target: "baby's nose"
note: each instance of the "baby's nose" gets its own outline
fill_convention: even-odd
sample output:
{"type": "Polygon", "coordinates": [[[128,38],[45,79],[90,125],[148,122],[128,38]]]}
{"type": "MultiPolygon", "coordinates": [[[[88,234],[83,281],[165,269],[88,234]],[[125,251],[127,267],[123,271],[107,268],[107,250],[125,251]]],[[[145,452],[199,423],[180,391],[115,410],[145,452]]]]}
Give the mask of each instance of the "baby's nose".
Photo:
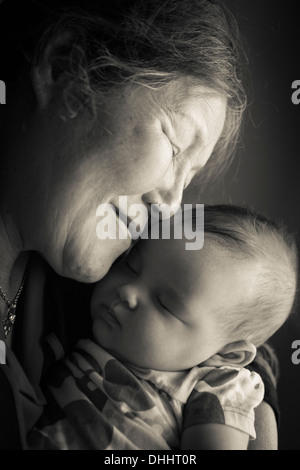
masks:
{"type": "Polygon", "coordinates": [[[128,285],[124,285],[118,289],[118,294],[120,298],[121,301],[126,304],[129,309],[133,310],[137,307],[138,303],[138,295],[137,291],[134,286],[128,285]]]}

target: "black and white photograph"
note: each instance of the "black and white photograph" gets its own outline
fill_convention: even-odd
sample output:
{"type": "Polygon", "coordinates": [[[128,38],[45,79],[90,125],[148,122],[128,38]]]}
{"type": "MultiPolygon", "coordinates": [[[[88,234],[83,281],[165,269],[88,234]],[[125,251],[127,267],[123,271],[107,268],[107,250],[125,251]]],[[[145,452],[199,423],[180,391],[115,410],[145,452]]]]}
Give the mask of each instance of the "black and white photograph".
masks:
{"type": "Polygon", "coordinates": [[[300,450],[300,326],[299,271],[300,241],[299,180],[300,69],[297,59],[298,20],[296,0],[283,3],[250,0],[0,0],[0,450],[101,450],[99,464],[137,467],[153,465],[202,465],[201,450],[300,450]]]}

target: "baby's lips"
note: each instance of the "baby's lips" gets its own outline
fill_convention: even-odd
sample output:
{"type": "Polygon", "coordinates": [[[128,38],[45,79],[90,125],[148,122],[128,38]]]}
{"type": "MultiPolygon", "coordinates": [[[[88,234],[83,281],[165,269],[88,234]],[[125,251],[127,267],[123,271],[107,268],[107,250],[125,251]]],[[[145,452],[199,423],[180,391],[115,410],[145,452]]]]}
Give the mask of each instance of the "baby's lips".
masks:
{"type": "Polygon", "coordinates": [[[107,308],[110,315],[121,325],[119,318],[121,316],[122,312],[121,310],[123,309],[124,311],[124,305],[118,300],[116,301],[115,301],[108,307],[107,308]]]}

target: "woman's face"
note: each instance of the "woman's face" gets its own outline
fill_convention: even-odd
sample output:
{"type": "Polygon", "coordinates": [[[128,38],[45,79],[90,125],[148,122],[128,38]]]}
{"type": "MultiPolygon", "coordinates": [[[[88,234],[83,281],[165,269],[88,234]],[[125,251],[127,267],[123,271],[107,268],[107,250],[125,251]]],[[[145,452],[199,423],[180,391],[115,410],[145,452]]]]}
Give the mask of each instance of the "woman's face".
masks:
{"type": "Polygon", "coordinates": [[[95,211],[100,204],[111,204],[116,210],[116,219],[118,218],[119,196],[127,196],[128,206],[132,204],[169,204],[180,203],[183,191],[195,174],[201,170],[209,158],[223,128],[226,111],[226,101],[204,87],[188,88],[186,84],[179,82],[157,90],[134,86],[115,91],[99,111],[97,121],[81,116],[63,122],[54,112],[39,111],[32,123],[30,131],[32,137],[26,149],[27,159],[26,169],[30,183],[24,196],[30,203],[30,212],[20,213],[28,249],[39,251],[59,274],[85,282],[93,282],[102,278],[118,256],[128,249],[131,243],[131,238],[99,240],[95,229],[99,220],[95,211]]]}

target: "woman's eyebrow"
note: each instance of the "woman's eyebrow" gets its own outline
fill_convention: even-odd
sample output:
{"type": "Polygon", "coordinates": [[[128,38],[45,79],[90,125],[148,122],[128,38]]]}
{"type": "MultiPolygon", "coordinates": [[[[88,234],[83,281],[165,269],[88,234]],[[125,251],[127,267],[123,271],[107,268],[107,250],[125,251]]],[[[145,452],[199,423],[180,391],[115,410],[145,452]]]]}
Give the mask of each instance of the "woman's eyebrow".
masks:
{"type": "Polygon", "coordinates": [[[190,134],[190,144],[193,144],[200,139],[202,139],[202,128],[199,122],[192,114],[188,113],[183,110],[174,110],[173,113],[176,116],[181,118],[186,121],[189,125],[188,129],[193,131],[193,134],[190,134]]]}
{"type": "Polygon", "coordinates": [[[197,123],[195,119],[190,114],[185,112],[186,111],[180,110],[175,110],[174,113],[175,114],[180,116],[189,121],[192,125],[196,127],[197,125],[197,123]]]}

